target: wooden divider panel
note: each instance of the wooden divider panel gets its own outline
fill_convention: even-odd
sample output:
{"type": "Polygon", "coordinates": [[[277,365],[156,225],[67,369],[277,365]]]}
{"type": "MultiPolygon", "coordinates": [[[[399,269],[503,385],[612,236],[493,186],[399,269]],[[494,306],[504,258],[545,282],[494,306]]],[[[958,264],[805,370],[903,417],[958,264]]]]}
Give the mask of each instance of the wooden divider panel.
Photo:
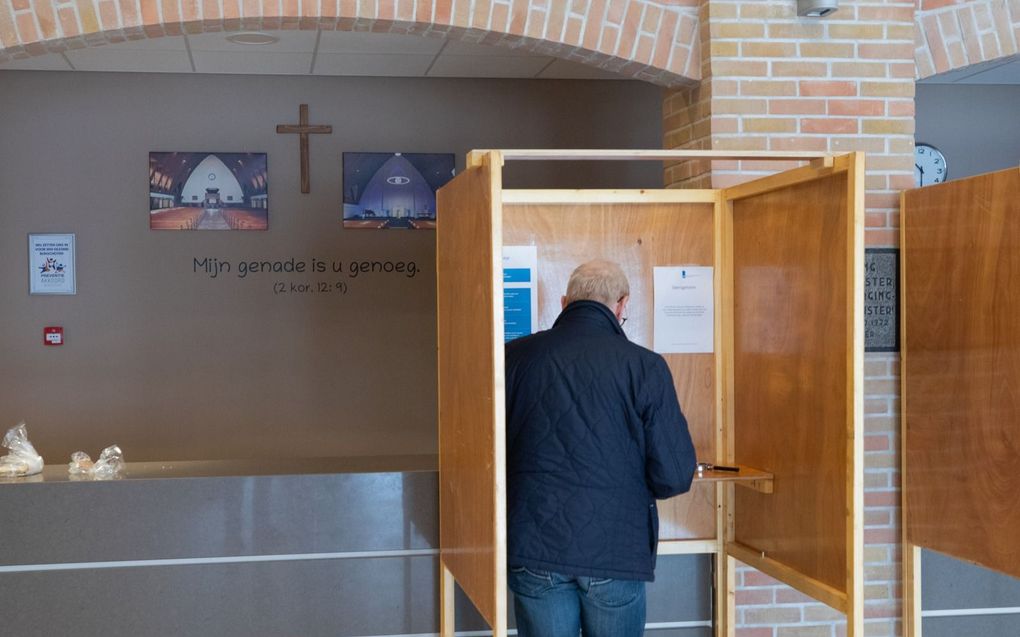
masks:
{"type": "Polygon", "coordinates": [[[1020,321],[1020,170],[1012,169],[907,192],[904,196],[903,224],[904,356],[904,488],[907,541],[1020,577],[1020,321]]]}
{"type": "MultiPolygon", "coordinates": [[[[648,348],[652,348],[653,288],[653,267],[669,265],[713,265],[713,203],[617,203],[607,204],[580,202],[574,204],[503,204],[503,245],[536,245],[538,253],[538,329],[548,329],[558,316],[569,275],[577,265],[595,258],[606,258],[618,262],[627,274],[631,288],[631,298],[625,331],[630,340],[648,348]]],[[[690,428],[700,459],[715,460],[715,425],[716,389],[713,354],[670,354],[665,356],[673,374],[679,399],[690,428]]],[[[660,541],[715,538],[715,485],[698,485],[688,494],[660,503],[660,541]]]]}
{"type": "MultiPolygon", "coordinates": [[[[849,491],[853,486],[848,445],[852,445],[854,386],[853,360],[854,322],[852,255],[857,248],[847,170],[823,169],[809,180],[791,179],[791,172],[775,176],[781,187],[745,196],[732,202],[734,445],[736,462],[775,473],[773,494],[764,494],[745,489],[736,489],[734,529],[735,550],[730,553],[845,612],[847,606],[848,568],[849,491]]],[[[740,188],[743,195],[755,189],[753,185],[740,188]]]]}
{"type": "Polygon", "coordinates": [[[499,173],[492,170],[491,157],[485,157],[480,166],[469,168],[438,192],[438,205],[443,214],[437,230],[437,282],[438,332],[440,540],[442,561],[486,620],[500,634],[505,634],[506,611],[505,564],[505,444],[503,347],[501,340],[493,335],[502,328],[501,282],[495,281],[500,255],[499,201],[493,200],[501,182],[499,173]]]}

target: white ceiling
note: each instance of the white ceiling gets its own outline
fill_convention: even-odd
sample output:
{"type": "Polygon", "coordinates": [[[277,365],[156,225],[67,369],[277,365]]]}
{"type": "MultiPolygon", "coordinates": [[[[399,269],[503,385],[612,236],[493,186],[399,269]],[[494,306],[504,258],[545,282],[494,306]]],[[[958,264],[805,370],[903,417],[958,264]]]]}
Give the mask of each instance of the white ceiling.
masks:
{"type": "Polygon", "coordinates": [[[983,84],[987,85],[996,84],[1020,84],[1020,55],[994,61],[973,65],[927,78],[921,82],[930,84],[983,84]]]}
{"type": "MultiPolygon", "coordinates": [[[[434,77],[580,79],[629,79],[604,70],[561,59],[500,46],[488,46],[423,36],[354,32],[290,30],[269,32],[280,39],[276,43],[264,45],[240,45],[225,40],[228,34],[220,32],[136,40],[0,63],[0,70],[100,71],[251,74],[305,74],[329,76],[434,77]]],[[[1019,55],[940,74],[921,81],[933,84],[1020,84],[1020,59],[1019,55]]]]}
{"type": "Polygon", "coordinates": [[[362,76],[580,79],[629,79],[606,71],[565,60],[503,47],[487,46],[413,35],[326,31],[273,31],[279,42],[265,45],[240,45],[225,40],[228,34],[220,32],[136,40],[0,63],[0,69],[25,70],[261,74],[294,74],[362,76]]]}

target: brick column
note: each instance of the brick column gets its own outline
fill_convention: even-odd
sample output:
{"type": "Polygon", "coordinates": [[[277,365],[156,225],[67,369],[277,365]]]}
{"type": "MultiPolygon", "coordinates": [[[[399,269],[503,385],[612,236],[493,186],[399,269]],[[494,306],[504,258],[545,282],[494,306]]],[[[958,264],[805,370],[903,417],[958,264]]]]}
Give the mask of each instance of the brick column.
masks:
{"type": "MultiPolygon", "coordinates": [[[[669,91],[665,94],[663,110],[664,149],[709,150],[713,149],[713,133],[725,130],[727,124],[713,118],[713,110],[716,106],[712,99],[716,79],[713,74],[710,26],[710,15],[714,4],[706,0],[701,0],[698,9],[698,36],[695,44],[700,62],[700,82],[697,86],[669,91]]],[[[665,187],[712,188],[713,179],[711,162],[691,161],[666,165],[664,179],[665,187]]]]}
{"type": "MultiPolygon", "coordinates": [[[[898,247],[898,200],[900,191],[913,186],[915,0],[843,0],[838,12],[825,19],[797,18],[795,0],[703,0],[700,6],[701,27],[702,81],[698,88],[670,91],[664,97],[664,147],[727,150],[803,150],[838,153],[859,150],[866,151],[866,245],[898,247]]],[[[899,415],[899,356],[868,354],[865,363],[865,631],[872,637],[892,637],[900,634],[899,415]]],[[[737,637],[838,637],[846,633],[842,615],[745,566],[737,574],[737,637]]],[[[666,185],[732,185],[765,173],[770,167],[760,162],[713,162],[714,165],[672,165],[665,170],[666,185]]]]}

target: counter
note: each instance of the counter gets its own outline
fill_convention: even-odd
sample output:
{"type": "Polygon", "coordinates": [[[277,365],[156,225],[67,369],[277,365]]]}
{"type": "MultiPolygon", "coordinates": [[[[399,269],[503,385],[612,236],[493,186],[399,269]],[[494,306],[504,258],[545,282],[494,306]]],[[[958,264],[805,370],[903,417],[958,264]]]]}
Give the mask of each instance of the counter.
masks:
{"type": "MultiPolygon", "coordinates": [[[[146,637],[179,635],[340,637],[429,634],[438,632],[438,511],[435,455],[298,460],[128,463],[122,478],[108,481],[70,480],[65,465],[49,465],[40,476],[0,482],[0,625],[4,634],[146,637]]],[[[707,556],[661,556],[655,584],[649,587],[649,628],[656,637],[710,637],[711,563],[707,556]]],[[[459,597],[457,631],[484,629],[484,625],[465,598],[459,597]]]]}

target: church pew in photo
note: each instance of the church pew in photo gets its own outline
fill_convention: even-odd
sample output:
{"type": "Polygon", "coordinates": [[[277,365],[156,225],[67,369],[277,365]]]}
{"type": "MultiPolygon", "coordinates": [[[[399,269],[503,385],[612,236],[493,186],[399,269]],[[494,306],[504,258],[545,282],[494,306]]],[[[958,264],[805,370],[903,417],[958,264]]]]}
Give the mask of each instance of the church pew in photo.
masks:
{"type": "Polygon", "coordinates": [[[196,229],[199,220],[204,212],[202,208],[181,207],[169,209],[156,213],[150,215],[150,229],[163,230],[191,230],[196,229]]]}
{"type": "Polygon", "coordinates": [[[231,229],[236,230],[250,230],[254,229],[263,230],[268,228],[267,216],[264,212],[260,214],[249,210],[228,208],[221,211],[221,212],[231,229]]]}
{"type": "Polygon", "coordinates": [[[344,227],[358,229],[380,229],[385,228],[388,222],[385,220],[358,220],[348,219],[343,222],[344,227]]]}

